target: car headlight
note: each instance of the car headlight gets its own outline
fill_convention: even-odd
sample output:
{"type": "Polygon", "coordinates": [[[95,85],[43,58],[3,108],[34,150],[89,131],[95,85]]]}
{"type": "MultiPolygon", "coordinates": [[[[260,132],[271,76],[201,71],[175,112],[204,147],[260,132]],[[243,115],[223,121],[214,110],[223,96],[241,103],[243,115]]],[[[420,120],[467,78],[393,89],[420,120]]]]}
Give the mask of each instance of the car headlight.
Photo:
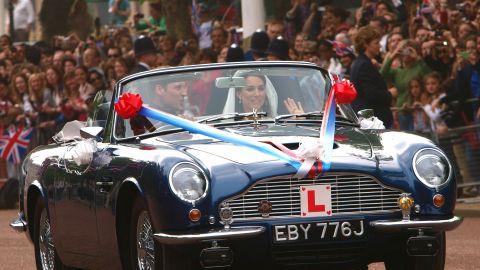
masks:
{"type": "Polygon", "coordinates": [[[173,167],[170,173],[169,179],[170,187],[176,196],[182,200],[186,201],[190,203],[194,203],[199,200],[206,196],[209,185],[209,183],[206,176],[200,168],[196,165],[192,163],[183,162],[178,164],[173,167]]]}
{"type": "Polygon", "coordinates": [[[436,188],[446,184],[450,180],[452,172],[452,168],[450,163],[447,157],[443,153],[438,150],[431,148],[420,149],[414,156],[413,161],[413,167],[415,174],[419,180],[427,186],[432,188],[436,188]]]}

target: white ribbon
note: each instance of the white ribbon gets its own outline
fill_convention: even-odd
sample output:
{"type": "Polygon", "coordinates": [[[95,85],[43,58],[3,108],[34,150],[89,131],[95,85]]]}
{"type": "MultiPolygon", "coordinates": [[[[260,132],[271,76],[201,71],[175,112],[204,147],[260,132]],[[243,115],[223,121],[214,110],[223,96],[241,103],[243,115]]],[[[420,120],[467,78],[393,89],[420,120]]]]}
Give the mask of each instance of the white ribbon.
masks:
{"type": "Polygon", "coordinates": [[[88,139],[86,140],[82,140],[77,142],[72,148],[67,150],[65,154],[64,159],[74,161],[77,166],[90,164],[93,158],[93,154],[97,151],[97,147],[96,142],[92,139],[88,139]]]}
{"type": "Polygon", "coordinates": [[[323,144],[320,138],[309,138],[301,143],[299,147],[295,152],[298,158],[303,161],[300,167],[297,172],[296,177],[300,179],[306,176],[316,161],[321,160],[322,156],[324,155],[324,151],[323,144]]]}

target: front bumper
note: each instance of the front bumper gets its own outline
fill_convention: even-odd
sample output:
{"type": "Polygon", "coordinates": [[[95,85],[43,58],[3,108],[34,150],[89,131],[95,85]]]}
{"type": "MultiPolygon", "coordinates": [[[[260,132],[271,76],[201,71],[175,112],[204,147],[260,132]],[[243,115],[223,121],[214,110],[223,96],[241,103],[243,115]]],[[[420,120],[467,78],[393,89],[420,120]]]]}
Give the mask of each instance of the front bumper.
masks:
{"type": "Polygon", "coordinates": [[[257,236],[264,233],[266,229],[262,226],[246,226],[242,227],[232,227],[228,229],[224,229],[212,230],[205,232],[185,234],[178,234],[158,233],[154,234],[154,238],[158,241],[163,244],[172,245],[178,245],[193,244],[205,241],[226,240],[235,240],[249,238],[257,236]]]}
{"type": "Polygon", "coordinates": [[[422,229],[436,231],[449,231],[454,229],[460,225],[463,221],[463,217],[454,216],[451,218],[434,220],[436,219],[422,220],[387,220],[371,221],[369,225],[377,230],[382,231],[394,232],[397,231],[417,229],[422,229]]]}
{"type": "MultiPolygon", "coordinates": [[[[181,245],[194,244],[206,241],[235,240],[250,238],[263,234],[266,230],[266,226],[244,226],[240,227],[232,227],[228,229],[221,229],[211,230],[204,232],[197,232],[191,233],[185,232],[163,233],[155,233],[154,238],[160,243],[170,245],[181,245]]],[[[372,221],[368,224],[376,231],[395,232],[409,230],[416,230],[420,229],[438,232],[443,231],[449,231],[458,227],[463,221],[463,217],[453,216],[454,217],[443,219],[401,220],[403,219],[393,220],[382,220],[372,221]]]]}

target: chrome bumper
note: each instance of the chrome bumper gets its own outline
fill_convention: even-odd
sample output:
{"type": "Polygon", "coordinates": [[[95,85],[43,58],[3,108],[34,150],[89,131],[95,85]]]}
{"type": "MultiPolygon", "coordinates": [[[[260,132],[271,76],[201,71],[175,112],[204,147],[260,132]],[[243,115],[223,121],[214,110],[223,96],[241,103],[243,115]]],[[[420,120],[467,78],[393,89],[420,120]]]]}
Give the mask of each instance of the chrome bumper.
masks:
{"type": "Polygon", "coordinates": [[[176,234],[158,233],[154,234],[154,238],[158,241],[163,244],[173,245],[192,244],[198,243],[203,241],[224,240],[234,240],[248,238],[256,236],[261,234],[265,232],[265,227],[261,226],[250,226],[248,227],[232,227],[228,229],[224,229],[214,230],[203,233],[180,234],[176,234]]]}
{"type": "Polygon", "coordinates": [[[27,231],[27,223],[24,218],[23,214],[19,213],[18,217],[10,222],[10,227],[18,232],[23,232],[27,231]]]}
{"type": "Polygon", "coordinates": [[[414,229],[424,229],[436,231],[447,231],[452,230],[459,226],[463,221],[463,217],[454,216],[450,219],[436,220],[386,220],[374,221],[370,222],[370,226],[371,226],[375,229],[382,231],[396,231],[414,229]]]}

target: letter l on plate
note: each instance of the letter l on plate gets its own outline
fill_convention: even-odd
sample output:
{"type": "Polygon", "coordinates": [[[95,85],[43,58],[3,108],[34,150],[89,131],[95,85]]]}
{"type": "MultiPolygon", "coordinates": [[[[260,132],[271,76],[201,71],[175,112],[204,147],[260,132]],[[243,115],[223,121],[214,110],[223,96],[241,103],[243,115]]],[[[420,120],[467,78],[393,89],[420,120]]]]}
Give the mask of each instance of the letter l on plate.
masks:
{"type": "Polygon", "coordinates": [[[310,217],[327,216],[331,216],[332,213],[331,208],[331,185],[312,185],[310,186],[300,186],[301,213],[302,217],[310,217]]]}

